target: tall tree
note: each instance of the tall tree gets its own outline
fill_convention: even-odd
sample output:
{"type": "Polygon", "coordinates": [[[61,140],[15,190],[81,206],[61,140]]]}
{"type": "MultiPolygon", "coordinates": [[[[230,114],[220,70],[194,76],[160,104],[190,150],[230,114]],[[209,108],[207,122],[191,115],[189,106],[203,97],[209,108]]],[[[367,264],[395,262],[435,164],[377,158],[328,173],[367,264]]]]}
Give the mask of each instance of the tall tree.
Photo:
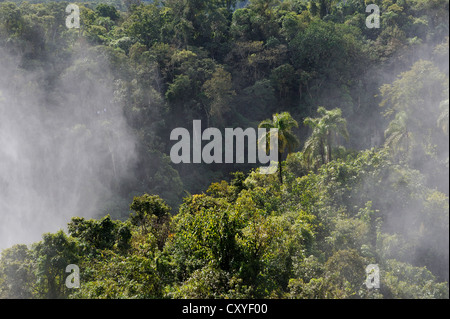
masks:
{"type": "Polygon", "coordinates": [[[211,79],[208,80],[203,84],[202,89],[204,93],[209,100],[209,105],[206,112],[207,113],[208,127],[210,116],[219,123],[222,124],[223,116],[226,112],[230,110],[230,105],[232,98],[236,94],[232,87],[232,78],[230,73],[225,70],[221,67],[218,67],[212,75],[211,79]]]}
{"type": "MultiPolygon", "coordinates": [[[[393,83],[383,85],[380,90],[383,99],[379,105],[387,108],[383,115],[391,119],[386,134],[388,144],[399,140],[400,144],[394,143],[401,147],[402,142],[407,142],[407,152],[410,156],[401,159],[407,159],[414,168],[419,169],[426,163],[420,157],[427,158],[428,165],[436,153],[444,149],[445,143],[442,139],[442,129],[445,129],[445,101],[448,96],[448,78],[432,61],[421,60],[413,64],[410,70],[401,73],[393,83]],[[409,139],[399,138],[401,134],[409,139]]],[[[395,155],[397,149],[391,148],[395,155]]]]}
{"type": "Polygon", "coordinates": [[[321,164],[329,163],[332,159],[332,149],[335,138],[339,135],[348,140],[347,122],[342,116],[342,111],[338,108],[331,110],[327,110],[321,105],[316,112],[322,117],[314,118],[309,117],[304,120],[304,124],[308,126],[312,129],[312,133],[305,143],[304,148],[304,156],[309,167],[313,166],[317,154],[320,155],[321,164]]]}
{"type": "Polygon", "coordinates": [[[407,121],[408,123],[408,116],[404,111],[400,111],[402,112],[397,113],[395,117],[389,124],[385,132],[385,139],[386,137],[385,145],[391,148],[395,152],[401,151],[403,153],[407,155],[409,153],[411,138],[412,140],[412,132],[408,128],[407,121]]]}
{"type": "Polygon", "coordinates": [[[157,245],[161,251],[169,234],[169,225],[171,208],[157,195],[144,194],[144,195],[138,197],[134,197],[132,204],[129,206],[135,213],[130,214],[130,220],[132,224],[140,227],[143,235],[151,232],[156,239],[157,245]]]}
{"type": "MultiPolygon", "coordinates": [[[[282,156],[287,148],[288,154],[292,153],[293,149],[299,145],[299,140],[292,131],[292,127],[298,127],[298,122],[293,118],[289,112],[284,112],[280,114],[274,114],[272,120],[268,119],[264,120],[259,124],[259,128],[263,128],[268,129],[274,128],[278,130],[277,136],[278,142],[278,163],[279,179],[281,184],[283,183],[282,174],[282,156]]],[[[266,140],[269,141],[270,139],[270,131],[266,133],[266,140]]]]}

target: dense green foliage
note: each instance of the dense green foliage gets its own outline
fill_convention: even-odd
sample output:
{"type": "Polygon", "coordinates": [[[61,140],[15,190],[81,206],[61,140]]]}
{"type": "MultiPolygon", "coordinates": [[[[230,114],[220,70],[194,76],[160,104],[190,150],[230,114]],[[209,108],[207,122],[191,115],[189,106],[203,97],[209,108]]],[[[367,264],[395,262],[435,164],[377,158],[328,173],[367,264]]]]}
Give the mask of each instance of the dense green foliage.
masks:
{"type": "Polygon", "coordinates": [[[0,47],[20,57],[22,71],[52,70],[33,84],[44,89],[50,104],[62,98],[51,88],[70,70],[79,80],[72,94],[79,94],[89,87],[90,63],[107,60],[109,70],[104,76],[115,82],[114,100],[120,105],[137,139],[138,162],[133,169],[133,177],[114,187],[114,195],[95,219],[73,217],[65,231],[44,234],[42,240],[29,246],[19,244],[2,251],[0,262],[0,298],[449,298],[449,262],[448,27],[448,0],[310,1],[251,0],[246,7],[235,9],[236,1],[198,0],[168,0],[142,4],[138,1],[81,3],[81,29],[65,28],[65,2],[0,2],[0,47]],[[193,119],[201,119],[205,125],[217,127],[280,127],[279,174],[262,175],[254,164],[172,164],[169,159],[171,130],[176,127],[190,128],[193,119]],[[366,4],[376,2],[381,8],[381,29],[366,29],[366,4]],[[366,265],[379,264],[382,288],[369,290],[364,286],[366,265]],[[77,264],[82,272],[80,289],[65,288],[66,265],[77,264]],[[77,52],[88,52],[68,71],[65,60],[76,58],[77,52]]]}

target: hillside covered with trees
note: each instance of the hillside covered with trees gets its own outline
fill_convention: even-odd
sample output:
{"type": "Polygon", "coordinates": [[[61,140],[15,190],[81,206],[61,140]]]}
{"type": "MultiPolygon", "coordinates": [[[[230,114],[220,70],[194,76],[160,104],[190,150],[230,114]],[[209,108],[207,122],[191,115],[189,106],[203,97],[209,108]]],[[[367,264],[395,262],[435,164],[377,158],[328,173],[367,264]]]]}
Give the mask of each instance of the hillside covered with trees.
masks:
{"type": "Polygon", "coordinates": [[[80,28],[66,28],[66,1],[0,1],[0,249],[0,298],[291,298],[295,299],[396,298],[449,298],[449,0],[251,0],[245,3],[234,0],[80,1],[80,28]],[[204,128],[279,128],[277,174],[261,174],[257,164],[185,163],[173,164],[169,155],[174,142],[169,139],[172,130],[181,126],[191,131],[193,120],[201,120],[204,128]],[[65,221],[56,231],[47,231],[31,243],[24,243],[28,226],[45,228],[53,220],[65,221]],[[380,289],[368,289],[365,284],[367,265],[378,264],[380,271],[380,289]],[[79,266],[81,286],[75,289],[66,288],[66,266],[71,263],[79,266]],[[380,28],[368,28],[366,7],[373,2],[380,7],[380,28]]]}

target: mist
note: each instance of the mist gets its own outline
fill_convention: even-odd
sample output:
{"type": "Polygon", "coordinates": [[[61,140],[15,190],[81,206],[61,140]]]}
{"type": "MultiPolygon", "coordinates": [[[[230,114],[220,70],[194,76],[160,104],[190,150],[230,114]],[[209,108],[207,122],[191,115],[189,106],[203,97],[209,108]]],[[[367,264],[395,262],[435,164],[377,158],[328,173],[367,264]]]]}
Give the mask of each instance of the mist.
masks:
{"type": "Polygon", "coordinates": [[[73,216],[94,217],[104,205],[105,201],[112,198],[122,179],[127,177],[136,158],[134,137],[126,122],[121,108],[114,100],[114,83],[107,60],[97,49],[76,44],[73,51],[66,61],[64,70],[38,68],[26,69],[21,66],[22,57],[10,54],[0,48],[0,250],[18,243],[28,244],[40,240],[42,234],[63,229],[73,216]]]}
{"type": "MultiPolygon", "coordinates": [[[[382,243],[382,238],[379,244],[383,245],[386,259],[392,258],[430,269],[441,281],[449,281],[449,248],[448,217],[449,173],[448,169],[449,137],[438,125],[438,119],[443,110],[439,105],[448,98],[448,90],[444,83],[435,84],[438,80],[432,76],[415,74],[417,77],[411,77],[416,66],[422,63],[430,63],[432,70],[437,70],[437,74],[446,80],[448,86],[448,38],[430,44],[421,45],[403,55],[396,56],[388,61],[385,67],[377,70],[378,88],[383,84],[393,85],[397,80],[409,76],[409,81],[415,81],[414,86],[422,95],[414,99],[415,94],[407,91],[401,98],[409,97],[401,103],[403,109],[408,110],[407,128],[409,133],[409,150],[405,151],[401,160],[395,156],[391,158],[394,165],[379,181],[368,178],[361,185],[368,198],[372,198],[376,204],[374,209],[380,209],[383,216],[383,231],[388,234],[402,237],[394,237],[403,244],[382,243]],[[433,202],[433,196],[442,196],[441,203],[433,202]],[[428,232],[423,231],[424,225],[429,228],[428,232]],[[426,186],[426,190],[422,189],[418,185],[426,186]],[[433,151],[427,145],[432,143],[433,151]],[[437,50],[440,46],[441,52],[437,50]]],[[[373,136],[377,136],[377,148],[385,147],[386,138],[383,136],[389,124],[400,110],[396,109],[393,115],[384,118],[382,115],[389,106],[379,108],[379,120],[374,120],[372,126],[373,136]]],[[[378,89],[377,102],[383,100],[378,89]]]]}

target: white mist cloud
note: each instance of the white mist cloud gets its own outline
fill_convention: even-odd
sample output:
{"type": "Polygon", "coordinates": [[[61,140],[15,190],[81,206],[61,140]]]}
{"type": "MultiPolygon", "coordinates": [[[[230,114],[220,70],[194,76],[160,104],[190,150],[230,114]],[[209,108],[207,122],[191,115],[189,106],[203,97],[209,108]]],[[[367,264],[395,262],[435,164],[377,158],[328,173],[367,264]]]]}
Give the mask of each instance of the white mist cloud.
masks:
{"type": "Polygon", "coordinates": [[[129,169],[135,160],[135,142],[120,107],[113,101],[114,83],[106,58],[93,48],[77,48],[63,73],[57,74],[53,84],[44,83],[49,76],[56,76],[44,70],[26,71],[19,66],[20,59],[0,51],[0,250],[17,243],[29,243],[39,240],[42,234],[64,228],[73,216],[93,217],[105,200],[112,196],[114,190],[129,173],[129,169]]]}

